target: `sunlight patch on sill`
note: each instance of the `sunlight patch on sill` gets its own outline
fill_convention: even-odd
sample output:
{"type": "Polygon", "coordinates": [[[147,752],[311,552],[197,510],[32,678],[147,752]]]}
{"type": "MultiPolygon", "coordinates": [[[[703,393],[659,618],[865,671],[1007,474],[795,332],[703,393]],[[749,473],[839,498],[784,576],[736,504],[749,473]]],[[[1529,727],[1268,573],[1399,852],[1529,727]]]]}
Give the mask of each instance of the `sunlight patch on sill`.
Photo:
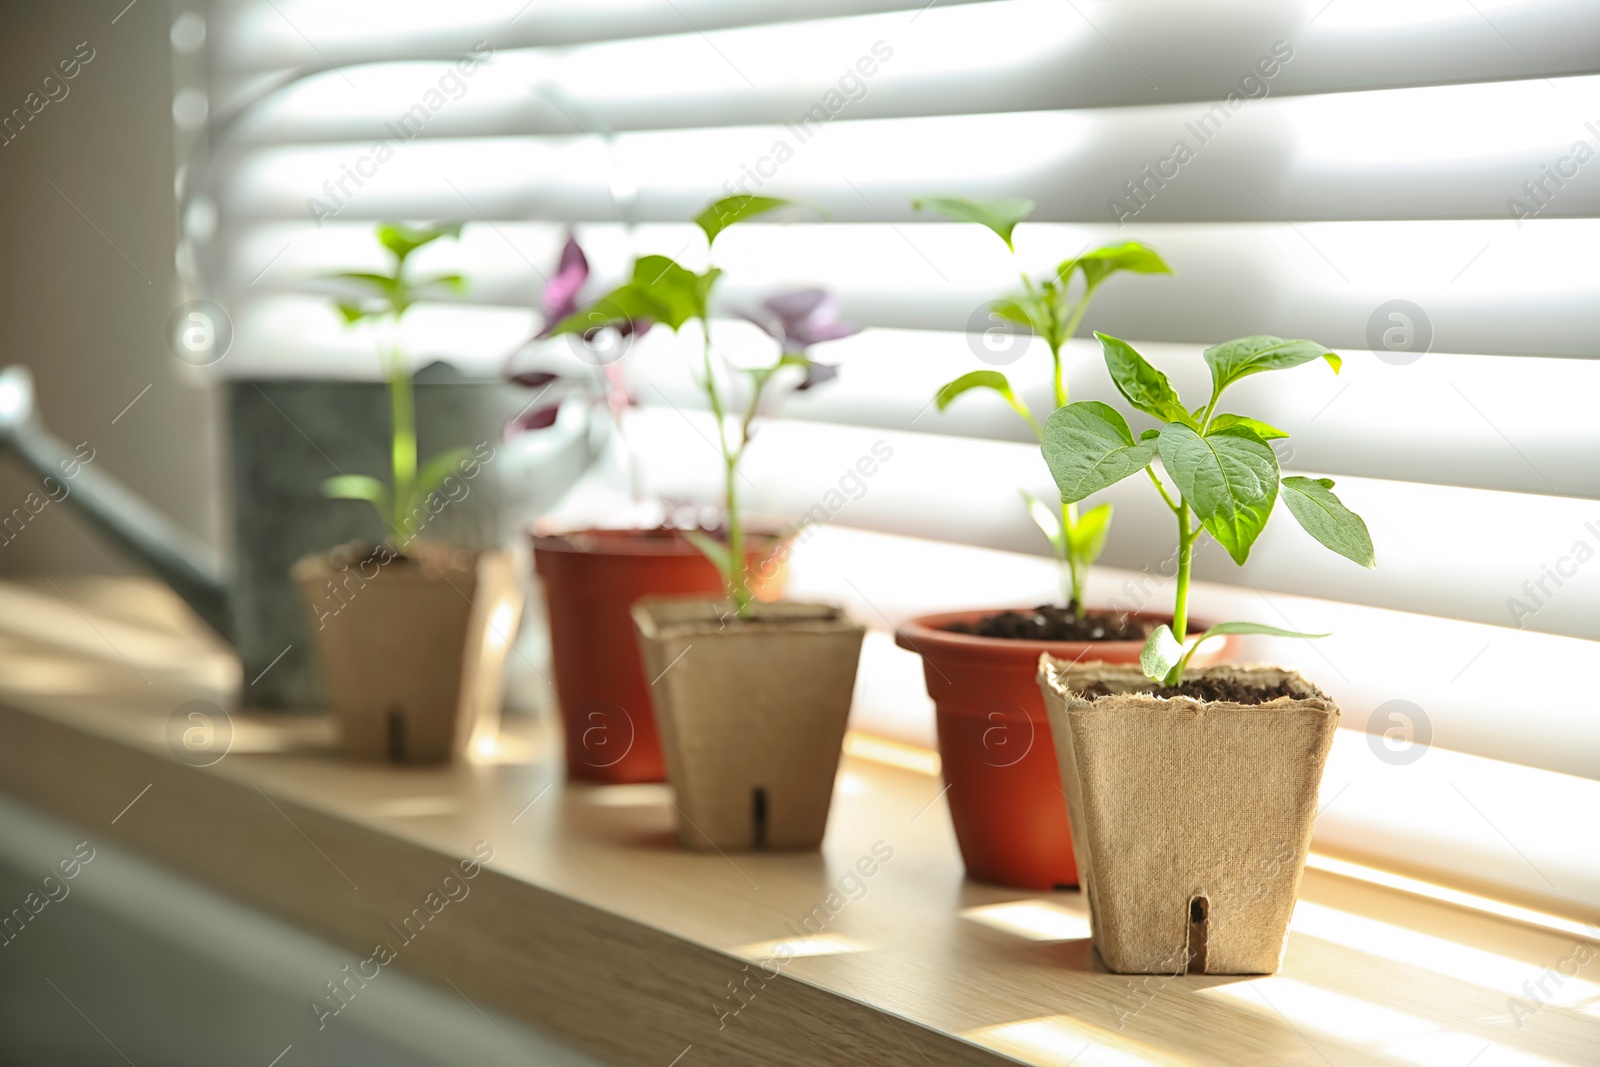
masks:
{"type": "Polygon", "coordinates": [[[1037,1064],[1054,1067],[1190,1067],[1197,1061],[1144,1045],[1125,1036],[1063,1014],[978,1029],[962,1035],[968,1039],[1037,1064]]]}
{"type": "Polygon", "coordinates": [[[739,947],[733,951],[742,956],[755,959],[770,959],[782,955],[796,958],[847,954],[872,951],[875,946],[838,934],[825,933],[807,937],[782,939],[755,943],[739,947]]]}
{"type": "Polygon", "coordinates": [[[1033,941],[1059,941],[1087,939],[1092,935],[1087,916],[1061,907],[1051,902],[1039,900],[1028,900],[968,908],[960,913],[962,917],[1033,941]]]}
{"type": "Polygon", "coordinates": [[[846,735],[844,742],[844,751],[846,755],[887,765],[929,776],[939,776],[941,765],[938,753],[933,750],[851,730],[846,735]]]}

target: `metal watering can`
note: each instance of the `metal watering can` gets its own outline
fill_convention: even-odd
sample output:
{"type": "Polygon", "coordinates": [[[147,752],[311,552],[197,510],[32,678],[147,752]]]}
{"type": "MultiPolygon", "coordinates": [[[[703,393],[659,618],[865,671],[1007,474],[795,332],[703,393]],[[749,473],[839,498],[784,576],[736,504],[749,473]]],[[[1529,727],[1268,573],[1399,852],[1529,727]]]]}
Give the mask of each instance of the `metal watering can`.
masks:
{"type": "MultiPolygon", "coordinates": [[[[355,502],[328,500],[320,493],[323,479],[338,472],[380,474],[388,470],[389,408],[383,382],[245,377],[225,382],[232,560],[185,530],[44,428],[36,410],[32,377],[22,365],[0,370],[0,451],[8,451],[40,478],[68,487],[68,500],[112,543],[143,562],[238,652],[243,668],[243,704],[259,708],[318,707],[322,696],[303,606],[288,573],[295,559],[355,539],[378,543],[386,532],[373,510],[355,502]]],[[[464,471],[443,486],[425,536],[480,549],[516,543],[532,518],[550,507],[584,473],[605,445],[606,420],[592,418],[589,403],[564,403],[551,430],[506,441],[503,427],[528,403],[528,393],[499,381],[467,380],[446,363],[433,363],[415,377],[418,440],[424,457],[458,445],[473,449],[479,462],[470,478],[464,471]]]]}

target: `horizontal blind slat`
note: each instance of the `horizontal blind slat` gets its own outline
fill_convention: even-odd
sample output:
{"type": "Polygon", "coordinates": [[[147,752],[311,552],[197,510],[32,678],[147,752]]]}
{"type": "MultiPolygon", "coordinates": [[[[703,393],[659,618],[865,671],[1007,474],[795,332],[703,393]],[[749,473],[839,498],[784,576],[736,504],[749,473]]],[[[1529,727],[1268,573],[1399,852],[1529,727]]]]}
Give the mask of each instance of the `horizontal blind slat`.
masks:
{"type": "MultiPolygon", "coordinates": [[[[1062,259],[1103,243],[1138,238],[1161,251],[1176,275],[1118,277],[1098,291],[1086,328],[1149,341],[1212,342],[1254,333],[1309,337],[1339,349],[1369,349],[1393,323],[1382,309],[1401,299],[1421,309],[1414,342],[1440,352],[1593,358],[1600,355],[1600,311],[1593,294],[1600,289],[1600,219],[1528,221],[1455,221],[1160,225],[1079,227],[1024,224],[1016,230],[1017,260],[982,227],[947,224],[741,226],[718,238],[716,261],[725,271],[722,306],[750,305],[776,290],[816,284],[838,293],[848,320],[865,327],[966,331],[988,329],[988,302],[1017,286],[1017,268],[1044,273],[1062,259]]],[[[239,246],[229,267],[230,290],[246,300],[273,288],[305,292],[308,279],[326,271],[381,265],[381,256],[362,223],[264,227],[239,246]]],[[[471,282],[470,299],[531,308],[558,253],[563,227],[546,224],[468,225],[462,244],[431,251],[418,269],[462,270],[471,282]]],[[[690,225],[643,227],[631,235],[619,227],[583,227],[578,230],[597,272],[587,293],[595,298],[623,274],[633,253],[678,253],[689,263],[700,263],[703,236],[690,225]]],[[[472,219],[471,206],[457,199],[447,217],[472,219]]]]}
{"type": "MultiPolygon", "coordinates": [[[[1338,481],[1340,498],[1367,520],[1380,564],[1371,572],[1316,545],[1281,507],[1259,539],[1246,566],[1237,568],[1217,545],[1210,543],[1196,553],[1195,576],[1207,581],[1344,602],[1582,638],[1600,640],[1600,511],[1592,501],[1348,477],[1338,481]],[[1565,558],[1569,572],[1558,586],[1544,574],[1565,558]],[[1514,596],[1532,610],[1515,617],[1507,603],[1514,596]],[[1587,544],[1587,564],[1574,564],[1574,545],[1587,544]],[[1524,584],[1543,580],[1544,593],[1528,594],[1524,584]]],[[[779,421],[768,422],[748,458],[745,506],[754,514],[792,523],[808,515],[859,528],[1042,555],[1050,550],[1022,507],[1019,488],[1048,498],[1051,486],[1036,447],[895,431],[779,421]],[[895,454],[854,500],[839,491],[837,506],[828,497],[877,441],[886,442],[895,454]]],[[[646,483],[670,499],[716,501],[721,488],[708,415],[663,407],[639,412],[636,432],[646,483]]],[[[1171,556],[1177,540],[1173,518],[1147,481],[1128,479],[1091,499],[1113,502],[1116,515],[1102,563],[1151,573],[1150,590],[1160,589],[1161,562],[1171,556]]],[[[1293,619],[1278,624],[1306,633],[1293,619]]]]}
{"type": "MultiPolygon", "coordinates": [[[[1061,4],[1056,0],[997,0],[929,6],[897,0],[826,0],[808,5],[721,0],[565,5],[531,8],[510,22],[517,2],[483,12],[385,6],[380,20],[363,4],[252,4],[221,20],[218,51],[224,67],[235,73],[404,60],[453,60],[482,39],[501,54],[521,49],[616,129],[685,124],[670,109],[687,104],[721,123],[771,120],[763,111],[785,97],[808,107],[854,58],[882,39],[898,56],[860,105],[864,114],[928,114],[1211,100],[1253,91],[1245,75],[1270,69],[1272,94],[1299,94],[1566,75],[1600,70],[1600,10],[1584,0],[1538,0],[1486,10],[1457,2],[1397,11],[1341,0],[1337,10],[1265,0],[1221,6],[1174,2],[1061,4]],[[726,87],[722,97],[686,101],[673,83],[726,87]],[[1257,67],[1279,41],[1288,63],[1257,67]]],[[[360,68],[343,72],[358,86],[366,75],[360,68]]]]}

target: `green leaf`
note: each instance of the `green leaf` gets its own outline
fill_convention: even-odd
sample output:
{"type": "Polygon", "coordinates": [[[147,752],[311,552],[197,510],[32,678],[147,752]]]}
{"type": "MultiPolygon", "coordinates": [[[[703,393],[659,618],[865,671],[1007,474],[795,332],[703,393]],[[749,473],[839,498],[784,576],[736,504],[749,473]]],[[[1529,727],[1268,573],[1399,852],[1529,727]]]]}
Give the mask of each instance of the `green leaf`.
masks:
{"type": "Polygon", "coordinates": [[[442,286],[454,292],[463,292],[466,288],[466,280],[459,274],[440,274],[420,280],[413,285],[416,290],[436,286],[442,286]]]}
{"type": "Polygon", "coordinates": [[[1303,633],[1251,622],[1228,622],[1215,625],[1205,632],[1199,640],[1227,634],[1255,634],[1294,638],[1316,639],[1331,636],[1325,633],[1321,634],[1303,633]]]}
{"type": "Polygon", "coordinates": [[[414,488],[416,502],[424,502],[436,487],[451,473],[452,469],[472,455],[471,449],[464,447],[458,447],[436,455],[425,463],[418,473],[414,488]]]}
{"type": "Polygon", "coordinates": [[[1037,298],[1030,295],[1011,298],[1002,298],[991,303],[990,309],[993,313],[1011,321],[1038,331],[1032,307],[1037,303],[1037,298]]]}
{"type": "Polygon", "coordinates": [[[693,220],[707,236],[709,247],[723,230],[737,223],[788,205],[788,201],[782,199],[742,194],[721,198],[711,203],[693,220]]]}
{"type": "Polygon", "coordinates": [[[650,316],[675,331],[690,318],[703,317],[710,288],[720,272],[714,268],[702,276],[682,266],[668,256],[650,255],[635,260],[632,287],[657,305],[657,314],[650,316]]]}
{"type": "Polygon", "coordinates": [[[1108,502],[1099,505],[1083,513],[1069,532],[1068,537],[1072,550],[1071,555],[1086,564],[1092,564],[1103,551],[1109,530],[1112,516],[1112,505],[1108,502]]]}
{"type": "Polygon", "coordinates": [[[938,391],[935,398],[936,408],[943,412],[955,398],[975,388],[988,388],[1000,394],[1010,404],[1015,408],[1019,403],[1005,375],[999,371],[989,370],[981,370],[968,373],[943,385],[938,391]]]}
{"type": "Polygon", "coordinates": [[[1169,678],[1167,684],[1175,685],[1181,682],[1182,676],[1192,658],[1204,642],[1212,638],[1229,634],[1257,634],[1283,637],[1311,639],[1326,637],[1330,634],[1312,634],[1293,631],[1251,622],[1228,622],[1215,625],[1194,640],[1179,662],[1177,668],[1169,678]]]}
{"type": "Polygon", "coordinates": [[[326,280],[360,283],[371,287],[386,297],[392,295],[401,284],[393,277],[370,272],[336,272],[320,276],[326,280]]]}
{"type": "Polygon", "coordinates": [[[368,310],[355,303],[347,301],[336,301],[336,306],[345,320],[347,325],[353,324],[367,317],[373,317],[383,312],[373,310],[368,310]]]}
{"type": "Polygon", "coordinates": [[[1114,409],[1098,401],[1082,401],[1066,405],[1051,415],[1044,428],[1042,451],[1064,502],[1076,502],[1147,467],[1158,452],[1158,440],[1135,442],[1125,419],[1114,409]]]}
{"type": "Polygon", "coordinates": [[[1211,371],[1213,382],[1213,396],[1217,396],[1229,385],[1240,378],[1265,371],[1291,368],[1319,358],[1325,359],[1337,374],[1342,366],[1341,358],[1313,340],[1287,340],[1269,335],[1258,335],[1235,339],[1206,349],[1203,355],[1211,371]]]}
{"type": "Polygon", "coordinates": [[[1012,236],[1015,226],[1031,214],[1035,206],[1034,201],[1025,198],[1009,197],[983,200],[961,197],[929,197],[912,200],[913,210],[922,211],[925,207],[936,211],[955,221],[979,223],[993,231],[1014,251],[1012,236]]]}
{"type": "Polygon", "coordinates": [[[586,308],[578,311],[559,322],[551,332],[552,336],[570,333],[582,334],[600,327],[616,325],[623,322],[660,319],[664,314],[663,308],[648,294],[630,283],[617,288],[586,308]]]}
{"type": "Polygon", "coordinates": [[[1168,626],[1164,624],[1159,626],[1149,635],[1140,655],[1140,665],[1146,677],[1158,682],[1164,682],[1179,666],[1185,658],[1184,649],[1168,626]]]}
{"type": "Polygon", "coordinates": [[[1194,427],[1195,423],[1166,376],[1147,362],[1133,347],[1120,339],[1096,332],[1095,336],[1100,340],[1106,364],[1115,385],[1124,398],[1136,408],[1165,422],[1178,422],[1194,427]]]}
{"type": "Polygon", "coordinates": [[[322,486],[323,495],[330,498],[367,500],[376,504],[387,500],[387,489],[378,479],[364,475],[339,475],[325,480],[322,486]]]}
{"type": "Polygon", "coordinates": [[[1375,553],[1368,530],[1363,520],[1348,508],[1330,491],[1334,484],[1333,480],[1292,476],[1282,479],[1284,503],[1302,527],[1324,546],[1369,569],[1376,567],[1375,553]]]}
{"type": "Polygon", "coordinates": [[[1232,414],[1220,414],[1213,417],[1207,431],[1210,434],[1218,433],[1230,427],[1239,426],[1248,429],[1264,440],[1281,439],[1290,437],[1288,433],[1256,419],[1232,414]]]}
{"type": "Polygon", "coordinates": [[[1241,566],[1269,517],[1278,492],[1278,464],[1271,447],[1245,427],[1232,427],[1204,438],[1187,425],[1169,423],[1160,433],[1159,449],[1166,470],[1204,526],[1241,566]]]}
{"type": "Polygon", "coordinates": [[[380,243],[396,257],[398,263],[402,263],[416,249],[444,237],[458,238],[462,227],[460,222],[431,226],[413,227],[397,222],[383,222],[378,225],[376,232],[380,243]]]}
{"type": "Polygon", "coordinates": [[[698,530],[683,530],[684,537],[698,550],[725,576],[730,574],[731,555],[726,545],[698,530]]]}
{"type": "Polygon", "coordinates": [[[1108,276],[1119,271],[1169,274],[1174,273],[1158,253],[1142,243],[1130,241],[1118,244],[1105,246],[1064,262],[1058,267],[1057,274],[1064,284],[1068,281],[1073,270],[1081,270],[1088,288],[1094,289],[1108,276]]]}
{"type": "Polygon", "coordinates": [[[1025,501],[1031,518],[1044,534],[1051,544],[1056,548],[1058,555],[1065,555],[1067,542],[1063,535],[1061,517],[1058,511],[1050,507],[1026,490],[1020,490],[1021,494],[1025,501]]]}

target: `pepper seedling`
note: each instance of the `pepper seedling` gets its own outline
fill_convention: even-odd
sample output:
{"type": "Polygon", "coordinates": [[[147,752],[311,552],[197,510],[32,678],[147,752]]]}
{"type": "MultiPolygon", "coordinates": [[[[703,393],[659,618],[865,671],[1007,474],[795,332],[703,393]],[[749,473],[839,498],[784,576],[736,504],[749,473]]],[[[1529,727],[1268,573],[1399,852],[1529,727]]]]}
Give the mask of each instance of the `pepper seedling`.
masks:
{"type": "Polygon", "coordinates": [[[1370,569],[1376,565],[1373,547],[1365,522],[1332,494],[1333,480],[1280,475],[1277,457],[1268,441],[1290,435],[1256,418],[1216,412],[1224,391],[1236,381],[1259,372],[1292,368],[1322,358],[1338,374],[1341,358],[1317,342],[1262,335],[1239,338],[1205,349],[1203,356],[1211,372],[1212,394],[1204,407],[1187,408],[1167,378],[1125,341],[1097,332],[1108,370],[1119,392],[1132,407],[1164,423],[1135,437],[1123,415],[1105,403],[1086,401],[1068,404],[1051,415],[1044,428],[1042,450],[1065,503],[1077,501],[1144,470],[1178,522],[1178,554],[1173,624],[1156,628],[1142,649],[1141,664],[1147,676],[1169,687],[1180,684],[1187,665],[1202,641],[1226,634],[1260,634],[1302,638],[1321,637],[1248,622],[1219,623],[1187,645],[1187,607],[1194,547],[1203,530],[1211,535],[1241,567],[1280,497],[1301,526],[1322,545],[1370,569]],[[1152,465],[1158,455],[1175,491],[1170,491],[1152,465]]]}
{"type": "MultiPolygon", "coordinates": [[[[1136,241],[1107,245],[1061,262],[1051,275],[1036,279],[1021,272],[1022,290],[990,303],[991,320],[1003,319],[1024,327],[1045,340],[1052,358],[1054,409],[1068,405],[1070,397],[1060,352],[1076,331],[1097,288],[1111,275],[1121,271],[1170,274],[1171,269],[1154,250],[1136,241]],[[1074,275],[1081,275],[1083,285],[1071,296],[1074,275]]],[[[1029,514],[1053,547],[1060,573],[1061,598],[1080,620],[1086,613],[1084,590],[1088,569],[1104,548],[1113,508],[1105,502],[1079,516],[1076,503],[1063,502],[1057,511],[1023,490],[1029,514]]],[[[1023,198],[978,200],[956,197],[933,197],[912,201],[913,209],[931,208],[956,221],[980,223],[995,233],[1015,255],[1013,229],[1033,212],[1034,202],[1023,198]]],[[[958,396],[975,388],[986,388],[1000,394],[1043,444],[1043,428],[1000,371],[981,369],[961,376],[939,388],[935,400],[941,413],[958,396]]]]}
{"type": "Polygon", "coordinates": [[[376,226],[376,236],[393,261],[390,273],[344,272],[323,276],[328,280],[348,283],[363,294],[355,299],[339,298],[335,303],[348,326],[367,321],[389,329],[387,345],[380,336],[378,348],[388,386],[391,420],[391,481],[388,487],[377,477],[346,473],[325,480],[322,491],[329,498],[365,500],[376,509],[388,530],[394,549],[403,552],[430,516],[425,505],[428,496],[460,461],[472,454],[465,448],[456,448],[435,456],[419,466],[412,378],[399,338],[399,322],[417,301],[464,289],[465,281],[459,274],[440,274],[414,280],[406,278],[406,262],[413,252],[444,237],[459,238],[461,222],[414,228],[392,220],[376,226]]]}
{"type": "MultiPolygon", "coordinates": [[[[740,467],[750,443],[757,415],[784,368],[797,368],[805,375],[796,388],[804,389],[834,376],[832,366],[812,362],[806,350],[809,345],[855,333],[831,319],[832,301],[819,290],[808,290],[767,301],[763,313],[743,315],[779,341],[779,356],[772,364],[742,369],[748,383],[743,410],[734,410],[732,393],[719,383],[712,357],[710,298],[722,271],[713,265],[699,274],[660,254],[636,258],[630,279],[593,304],[559,322],[551,334],[584,333],[606,325],[620,328],[642,322],[660,323],[675,333],[689,321],[699,321],[703,338],[702,365],[698,379],[716,423],[723,464],[723,493],[727,533],[725,544],[699,531],[684,531],[686,537],[717,567],[738,617],[747,618],[754,612],[745,530],[738,497],[740,467]],[[734,416],[734,431],[730,433],[730,416],[734,416]]],[[[693,220],[706,237],[708,253],[719,235],[730,226],[789,205],[787,200],[741,194],[713,201],[693,220]]]]}

